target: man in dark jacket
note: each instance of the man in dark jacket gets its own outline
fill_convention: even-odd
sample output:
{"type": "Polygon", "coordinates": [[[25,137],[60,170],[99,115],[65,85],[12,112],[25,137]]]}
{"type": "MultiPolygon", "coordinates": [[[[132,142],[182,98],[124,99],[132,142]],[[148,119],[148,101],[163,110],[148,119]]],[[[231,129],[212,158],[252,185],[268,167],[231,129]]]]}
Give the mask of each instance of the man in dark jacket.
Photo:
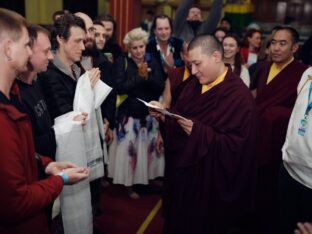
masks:
{"type": "Polygon", "coordinates": [[[22,73],[19,77],[18,83],[20,90],[23,104],[32,123],[34,138],[36,152],[43,155],[48,156],[52,159],[55,159],[56,147],[55,133],[52,127],[52,122],[48,111],[47,106],[40,88],[35,79],[38,73],[46,71],[49,61],[53,59],[53,56],[51,52],[51,44],[49,38],[49,32],[41,26],[35,25],[30,25],[28,29],[33,54],[31,55],[27,72],[22,73]]]}

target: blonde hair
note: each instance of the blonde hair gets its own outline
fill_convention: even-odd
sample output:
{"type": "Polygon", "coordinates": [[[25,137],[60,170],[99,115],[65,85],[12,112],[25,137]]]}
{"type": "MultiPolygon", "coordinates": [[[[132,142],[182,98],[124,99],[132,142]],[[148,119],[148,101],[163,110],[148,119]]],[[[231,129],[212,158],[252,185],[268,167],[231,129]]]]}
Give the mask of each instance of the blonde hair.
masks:
{"type": "Polygon", "coordinates": [[[141,28],[139,27],[137,28],[135,28],[128,32],[125,36],[123,42],[126,46],[128,46],[134,41],[143,40],[144,44],[147,44],[148,38],[148,33],[141,28]]]}

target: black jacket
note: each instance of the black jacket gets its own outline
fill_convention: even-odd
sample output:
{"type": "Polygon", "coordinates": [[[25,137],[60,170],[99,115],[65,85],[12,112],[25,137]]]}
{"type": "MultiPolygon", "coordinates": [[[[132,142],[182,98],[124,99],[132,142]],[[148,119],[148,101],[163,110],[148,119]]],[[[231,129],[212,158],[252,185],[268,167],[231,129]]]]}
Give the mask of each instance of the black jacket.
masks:
{"type": "Polygon", "coordinates": [[[115,82],[115,90],[118,95],[128,94],[128,98],[121,104],[118,110],[119,115],[122,114],[136,118],[145,118],[148,114],[148,110],[146,106],[141,102],[136,99],[138,98],[142,99],[148,102],[154,100],[158,100],[163,91],[164,87],[164,78],[162,74],[162,70],[156,60],[152,58],[148,61],[147,61],[149,69],[148,76],[146,80],[138,74],[138,67],[134,61],[130,58],[121,56],[117,59],[114,64],[113,70],[113,74],[115,82]]]}
{"type": "Polygon", "coordinates": [[[73,110],[73,103],[77,81],[64,69],[60,69],[60,67],[57,67],[52,61],[48,66],[48,70],[45,72],[40,74],[38,78],[40,85],[47,103],[48,109],[52,119],[69,112],[73,110]]]}
{"type": "MultiPolygon", "coordinates": [[[[100,69],[101,73],[101,80],[106,84],[113,88],[114,82],[112,74],[112,70],[113,64],[100,52],[99,51],[97,55],[93,57],[93,63],[94,67],[98,67],[100,69]]],[[[110,125],[109,125],[112,130],[114,126],[114,125],[116,106],[116,93],[114,89],[113,89],[103,103],[102,102],[101,109],[102,117],[105,118],[109,121],[110,125]]]]}
{"type": "Polygon", "coordinates": [[[22,103],[24,107],[26,112],[30,118],[32,125],[33,134],[36,152],[42,155],[48,156],[55,161],[56,146],[55,133],[52,127],[52,122],[48,111],[47,106],[42,93],[38,84],[34,81],[32,85],[23,82],[19,80],[17,82],[20,90],[20,94],[22,98],[22,103]]]}

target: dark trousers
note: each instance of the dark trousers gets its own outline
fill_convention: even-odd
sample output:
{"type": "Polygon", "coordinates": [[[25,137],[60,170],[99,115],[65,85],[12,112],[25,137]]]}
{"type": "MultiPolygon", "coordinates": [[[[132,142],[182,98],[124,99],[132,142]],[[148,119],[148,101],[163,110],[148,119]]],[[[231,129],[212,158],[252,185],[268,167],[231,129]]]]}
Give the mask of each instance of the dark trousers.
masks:
{"type": "Polygon", "coordinates": [[[93,216],[95,217],[101,215],[100,201],[101,197],[101,179],[103,178],[99,178],[97,179],[96,179],[91,182],[90,183],[91,198],[92,208],[93,216]]]}
{"type": "Polygon", "coordinates": [[[278,195],[278,178],[279,174],[280,162],[276,162],[269,165],[263,166],[258,167],[257,187],[256,198],[256,226],[253,234],[278,234],[278,219],[279,209],[278,204],[279,206],[278,195]]]}
{"type": "Polygon", "coordinates": [[[279,190],[280,212],[280,233],[285,234],[293,234],[296,227],[296,222],[301,222],[312,221],[312,189],[305,186],[293,179],[289,174],[283,165],[282,165],[280,169],[279,180],[279,190]]]}

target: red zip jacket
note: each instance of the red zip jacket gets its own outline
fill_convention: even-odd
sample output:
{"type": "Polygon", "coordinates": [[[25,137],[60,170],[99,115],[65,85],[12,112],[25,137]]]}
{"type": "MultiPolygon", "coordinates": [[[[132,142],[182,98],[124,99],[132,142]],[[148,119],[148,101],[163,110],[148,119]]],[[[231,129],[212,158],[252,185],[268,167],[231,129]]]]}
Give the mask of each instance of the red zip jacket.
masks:
{"type": "MultiPolygon", "coordinates": [[[[45,214],[45,209],[58,195],[61,191],[63,186],[63,179],[59,176],[51,176],[44,180],[38,180],[38,176],[31,125],[31,123],[27,115],[19,111],[10,100],[5,97],[0,91],[0,186],[1,190],[0,195],[0,234],[18,234],[22,233],[43,234],[48,234],[49,231],[45,214]]],[[[11,97],[18,98],[18,88],[15,83],[11,90],[11,97]]],[[[42,162],[45,167],[50,161],[48,158],[42,156],[42,162]]]]}

